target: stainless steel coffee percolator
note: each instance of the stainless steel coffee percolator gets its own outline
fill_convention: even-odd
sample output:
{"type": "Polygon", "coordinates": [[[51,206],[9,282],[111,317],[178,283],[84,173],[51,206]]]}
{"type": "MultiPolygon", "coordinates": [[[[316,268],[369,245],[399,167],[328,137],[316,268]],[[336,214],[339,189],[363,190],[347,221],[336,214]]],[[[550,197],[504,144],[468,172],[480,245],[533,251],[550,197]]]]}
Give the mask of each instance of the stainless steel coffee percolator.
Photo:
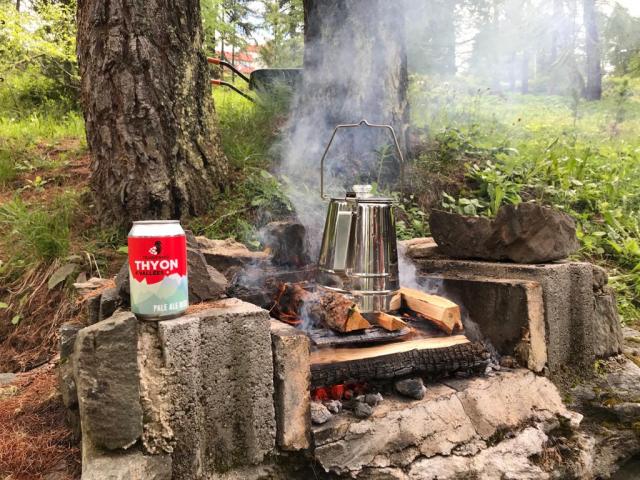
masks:
{"type": "MultiPolygon", "coordinates": [[[[399,288],[399,280],[397,246],[393,202],[391,198],[372,196],[372,185],[354,185],[344,198],[330,198],[318,263],[318,283],[320,287],[352,295],[363,313],[389,310],[391,299],[399,288]]],[[[376,125],[363,120],[356,124],[348,124],[336,126],[322,157],[320,168],[320,194],[323,199],[327,198],[324,191],[324,160],[339,129],[363,127],[386,129],[390,131],[398,156],[400,167],[400,177],[402,189],[404,181],[404,161],[395,132],[390,125],[376,125]]]]}

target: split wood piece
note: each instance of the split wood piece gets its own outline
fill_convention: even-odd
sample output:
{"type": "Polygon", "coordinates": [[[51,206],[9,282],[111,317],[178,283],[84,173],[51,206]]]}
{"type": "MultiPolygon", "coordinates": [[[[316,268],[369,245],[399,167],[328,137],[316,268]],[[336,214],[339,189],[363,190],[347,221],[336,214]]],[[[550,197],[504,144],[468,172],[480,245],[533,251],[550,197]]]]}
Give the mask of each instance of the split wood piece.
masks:
{"type": "Polygon", "coordinates": [[[337,331],[345,333],[365,329],[372,326],[362,315],[359,311],[357,306],[353,300],[341,294],[327,291],[319,292],[320,296],[320,303],[324,308],[324,312],[323,323],[330,328],[337,331]]]}
{"type": "Polygon", "coordinates": [[[481,343],[471,342],[463,334],[454,336],[412,340],[372,347],[325,349],[319,349],[311,353],[310,361],[311,365],[312,386],[317,387],[339,384],[349,380],[367,381],[376,380],[384,380],[406,375],[417,374],[437,376],[449,374],[459,370],[477,372],[483,371],[489,360],[490,355],[481,343]]]}
{"type": "Polygon", "coordinates": [[[395,331],[403,329],[408,327],[407,323],[399,317],[394,315],[388,314],[384,312],[376,312],[371,315],[371,322],[383,328],[388,331],[395,331]]]}
{"type": "Polygon", "coordinates": [[[396,296],[392,299],[391,308],[396,309],[404,307],[421,315],[433,323],[439,328],[448,334],[452,334],[455,331],[462,331],[464,326],[462,325],[460,307],[453,302],[441,296],[429,294],[413,289],[402,287],[396,296]]]}

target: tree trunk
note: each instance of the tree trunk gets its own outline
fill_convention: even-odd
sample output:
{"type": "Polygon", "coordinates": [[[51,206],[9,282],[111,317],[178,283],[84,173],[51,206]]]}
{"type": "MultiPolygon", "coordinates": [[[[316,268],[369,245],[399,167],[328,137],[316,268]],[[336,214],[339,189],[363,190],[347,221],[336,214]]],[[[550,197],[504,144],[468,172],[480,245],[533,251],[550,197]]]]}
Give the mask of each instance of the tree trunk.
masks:
{"type": "Polygon", "coordinates": [[[77,47],[87,139],[92,155],[90,183],[101,220],[125,225],[131,220],[179,218],[204,212],[215,193],[223,186],[227,171],[227,161],[222,150],[210,91],[209,74],[202,46],[202,30],[199,1],[195,0],[180,0],[173,2],[158,0],[115,0],[108,2],[96,0],[79,0],[77,15],[77,47]]]}
{"type": "Polygon", "coordinates": [[[16,11],[20,11],[21,4],[21,0],[16,0],[16,4],[15,2],[16,7],[16,11]]]}
{"type": "Polygon", "coordinates": [[[405,132],[409,118],[407,96],[408,76],[403,13],[395,3],[382,0],[304,0],[305,38],[303,95],[301,105],[303,115],[308,119],[317,121],[319,127],[329,129],[340,123],[355,123],[364,118],[372,122],[392,125],[396,131],[401,147],[405,148],[405,132]]]}
{"type": "Polygon", "coordinates": [[[602,93],[602,81],[601,56],[596,15],[595,0],[583,0],[583,9],[586,43],[585,42],[586,56],[586,81],[585,98],[589,100],[597,100],[601,99],[602,93]]]}

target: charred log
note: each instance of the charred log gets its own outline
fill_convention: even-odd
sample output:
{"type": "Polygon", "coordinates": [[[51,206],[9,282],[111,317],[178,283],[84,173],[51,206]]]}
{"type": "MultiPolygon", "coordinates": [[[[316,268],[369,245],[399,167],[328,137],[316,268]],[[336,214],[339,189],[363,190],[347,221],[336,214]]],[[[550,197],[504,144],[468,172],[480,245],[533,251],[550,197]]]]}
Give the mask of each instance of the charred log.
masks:
{"type": "Polygon", "coordinates": [[[437,348],[414,349],[385,355],[363,358],[358,356],[357,350],[363,351],[368,349],[336,349],[331,352],[339,356],[341,350],[352,350],[355,358],[331,363],[318,363],[316,352],[312,353],[311,378],[312,386],[317,387],[339,384],[349,380],[356,379],[360,381],[385,380],[407,375],[426,375],[435,377],[444,376],[457,371],[474,372],[480,372],[484,370],[489,361],[489,354],[481,343],[466,342],[437,348]]]}

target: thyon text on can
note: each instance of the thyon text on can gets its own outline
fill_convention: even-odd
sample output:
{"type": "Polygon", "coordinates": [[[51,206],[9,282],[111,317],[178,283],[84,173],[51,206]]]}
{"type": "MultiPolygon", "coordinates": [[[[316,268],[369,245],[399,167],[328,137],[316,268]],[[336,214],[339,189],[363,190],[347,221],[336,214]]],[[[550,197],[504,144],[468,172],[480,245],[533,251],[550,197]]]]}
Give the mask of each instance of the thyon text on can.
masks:
{"type": "Polygon", "coordinates": [[[188,287],[186,237],[179,221],[170,221],[142,221],[134,222],[128,236],[128,247],[131,309],[133,313],[144,319],[158,320],[177,317],[188,308],[188,287]]]}

